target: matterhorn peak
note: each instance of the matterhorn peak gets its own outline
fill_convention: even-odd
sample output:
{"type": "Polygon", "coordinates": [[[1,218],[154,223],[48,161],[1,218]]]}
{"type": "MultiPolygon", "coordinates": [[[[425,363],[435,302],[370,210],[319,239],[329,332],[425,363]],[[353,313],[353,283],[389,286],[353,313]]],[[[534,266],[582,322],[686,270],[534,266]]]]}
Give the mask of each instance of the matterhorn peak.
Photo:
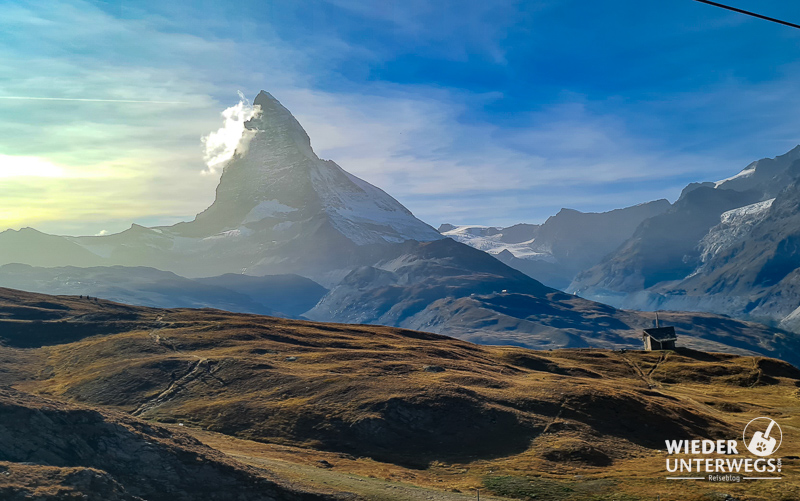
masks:
{"type": "Polygon", "coordinates": [[[357,245],[400,242],[408,240],[428,241],[443,238],[436,230],[414,217],[412,213],[396,200],[380,189],[345,171],[334,162],[320,159],[312,150],[310,138],[295,117],[270,93],[262,90],[254,100],[255,115],[245,123],[244,134],[250,135],[247,148],[237,153],[224,167],[214,203],[194,220],[192,233],[211,236],[234,231],[243,234],[257,232],[274,241],[297,237],[298,229],[305,225],[318,228],[322,225],[330,228],[357,245]]]}
{"type": "Polygon", "coordinates": [[[291,113],[271,94],[265,90],[261,90],[254,100],[254,106],[259,106],[263,112],[270,113],[277,113],[291,115],[291,113]]]}
{"type": "Polygon", "coordinates": [[[282,105],[276,98],[266,91],[262,90],[256,97],[253,102],[254,114],[252,118],[245,122],[245,128],[249,130],[268,132],[275,132],[275,128],[288,127],[297,132],[301,132],[304,137],[309,138],[302,127],[289,110],[282,105]]]}
{"type": "Polygon", "coordinates": [[[313,159],[318,159],[311,148],[310,138],[300,124],[288,109],[283,106],[276,98],[266,91],[262,90],[255,98],[253,104],[255,111],[253,117],[245,123],[245,134],[254,133],[272,141],[282,141],[294,145],[303,155],[313,159]]]}

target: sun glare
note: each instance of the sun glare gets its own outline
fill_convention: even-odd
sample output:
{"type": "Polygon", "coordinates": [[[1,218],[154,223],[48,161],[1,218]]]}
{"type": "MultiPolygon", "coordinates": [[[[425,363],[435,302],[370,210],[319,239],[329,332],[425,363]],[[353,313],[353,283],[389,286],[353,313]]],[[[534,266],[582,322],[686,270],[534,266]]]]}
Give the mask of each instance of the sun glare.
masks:
{"type": "Polygon", "coordinates": [[[63,168],[39,157],[4,155],[0,154],[0,178],[25,177],[64,177],[65,173],[63,168]]]}

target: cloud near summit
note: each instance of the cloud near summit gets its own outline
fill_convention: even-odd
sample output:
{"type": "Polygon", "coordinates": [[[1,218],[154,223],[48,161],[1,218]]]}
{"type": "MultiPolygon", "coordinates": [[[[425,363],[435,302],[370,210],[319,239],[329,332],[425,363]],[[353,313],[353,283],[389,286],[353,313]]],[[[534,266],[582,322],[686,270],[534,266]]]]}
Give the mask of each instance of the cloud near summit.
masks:
{"type": "Polygon", "coordinates": [[[243,93],[239,92],[239,103],[224,110],[221,114],[223,118],[223,125],[217,130],[202,137],[201,141],[203,145],[206,169],[201,172],[206,175],[218,174],[220,168],[233,157],[235,153],[244,154],[255,131],[245,130],[245,122],[258,115],[260,111],[258,106],[253,106],[246,98],[243,93]]]}

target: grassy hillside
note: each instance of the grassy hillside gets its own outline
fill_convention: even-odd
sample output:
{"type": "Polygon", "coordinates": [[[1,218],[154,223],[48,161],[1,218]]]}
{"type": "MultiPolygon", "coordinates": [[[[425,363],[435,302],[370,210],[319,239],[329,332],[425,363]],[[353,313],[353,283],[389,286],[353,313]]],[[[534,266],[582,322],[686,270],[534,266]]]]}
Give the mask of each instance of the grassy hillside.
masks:
{"type": "Polygon", "coordinates": [[[252,500],[273,501],[277,500],[294,501],[333,500],[335,496],[309,492],[278,481],[276,477],[235,462],[225,455],[204,445],[182,431],[173,431],[118,413],[78,406],[7,389],[0,389],[0,499],[83,499],[90,498],[110,500],[224,500],[245,497],[252,500]]]}
{"type": "Polygon", "coordinates": [[[385,327],[325,324],[204,310],[162,310],[1,290],[0,295],[0,383],[67,401],[126,412],[143,419],[181,427],[205,442],[255,466],[287,464],[285,473],[311,485],[332,482],[301,468],[322,465],[326,475],[356,474],[379,481],[397,479],[430,488],[435,486],[467,492],[472,486],[519,499],[655,499],[708,499],[714,492],[767,500],[800,498],[795,471],[800,423],[800,371],[785,362],[759,357],[707,353],[685,349],[672,352],[585,350],[533,351],[521,348],[481,346],[443,336],[385,327]],[[721,484],[666,481],[664,440],[689,438],[734,439],[751,418],[768,415],[779,421],[786,438],[779,454],[784,460],[783,481],[721,484]]]}

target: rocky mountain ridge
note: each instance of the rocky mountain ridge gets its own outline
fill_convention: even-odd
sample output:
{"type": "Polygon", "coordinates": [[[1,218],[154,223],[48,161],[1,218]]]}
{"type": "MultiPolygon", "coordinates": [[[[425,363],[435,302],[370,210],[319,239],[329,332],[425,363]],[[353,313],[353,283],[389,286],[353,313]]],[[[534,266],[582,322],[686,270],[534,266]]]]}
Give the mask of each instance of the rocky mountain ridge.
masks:
{"type": "Polygon", "coordinates": [[[800,177],[800,146],[784,155],[752,163],[735,176],[718,182],[690,185],[667,213],[644,222],[629,241],[594,267],[580,274],[570,286],[569,291],[619,307],[649,310],[674,309],[715,312],[798,330],[800,325],[793,314],[800,304],[800,297],[796,292],[796,271],[800,266],[800,250],[794,243],[800,233],[798,181],[800,177]]]}
{"type": "Polygon", "coordinates": [[[499,260],[553,287],[619,308],[643,310],[705,311],[756,321],[800,332],[800,296],[796,269],[800,269],[800,255],[795,240],[800,241],[800,222],[796,218],[800,201],[797,184],[800,179],[800,150],[799,146],[783,155],[753,162],[733,176],[716,182],[692,183],[685,187],[675,204],[659,201],[601,214],[585,214],[565,209],[541,226],[523,224],[502,228],[443,225],[439,230],[444,235],[496,255],[499,260]],[[655,212],[628,221],[629,225],[619,224],[612,216],[638,208],[650,208],[655,212]],[[526,240],[509,239],[505,233],[517,235],[524,227],[526,240]],[[548,226],[561,229],[546,237],[542,234],[548,226]],[[603,226],[598,217],[605,217],[610,224],[603,226]],[[582,224],[562,224],[569,218],[582,224]]]}

